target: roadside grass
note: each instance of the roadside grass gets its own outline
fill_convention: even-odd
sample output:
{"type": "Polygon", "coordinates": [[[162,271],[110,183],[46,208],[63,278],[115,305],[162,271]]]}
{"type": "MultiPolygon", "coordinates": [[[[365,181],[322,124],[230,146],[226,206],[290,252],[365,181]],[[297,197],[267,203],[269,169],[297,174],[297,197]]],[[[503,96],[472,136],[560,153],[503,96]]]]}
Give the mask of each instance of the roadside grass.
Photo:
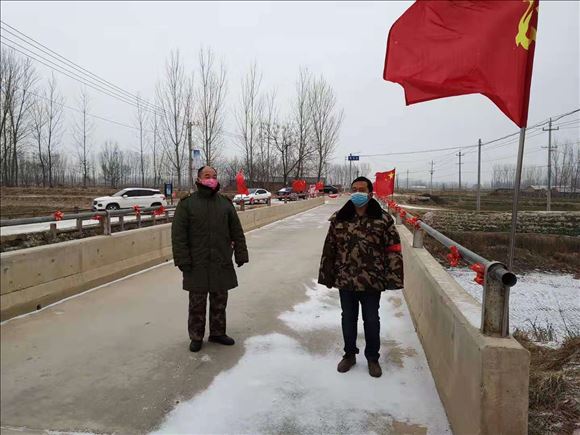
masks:
{"type": "Polygon", "coordinates": [[[530,321],[531,328],[524,330],[516,330],[513,335],[518,342],[530,352],[529,408],[528,431],[529,435],[562,434],[572,434],[580,428],[580,336],[577,330],[567,330],[566,335],[561,345],[556,348],[540,344],[544,341],[554,341],[553,327],[549,324],[542,326],[530,321]]]}

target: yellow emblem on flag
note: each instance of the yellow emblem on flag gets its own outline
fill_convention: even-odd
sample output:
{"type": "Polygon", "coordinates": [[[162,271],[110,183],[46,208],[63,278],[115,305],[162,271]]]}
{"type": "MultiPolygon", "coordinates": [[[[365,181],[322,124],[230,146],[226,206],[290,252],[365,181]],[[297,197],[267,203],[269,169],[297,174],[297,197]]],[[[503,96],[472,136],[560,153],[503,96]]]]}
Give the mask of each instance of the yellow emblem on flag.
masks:
{"type": "Polygon", "coordinates": [[[537,8],[534,8],[535,0],[522,0],[525,2],[527,1],[529,4],[518,25],[518,32],[515,38],[516,46],[521,46],[528,51],[530,45],[532,41],[536,41],[536,35],[537,29],[530,25],[530,21],[533,15],[535,9],[537,14],[537,8]]]}

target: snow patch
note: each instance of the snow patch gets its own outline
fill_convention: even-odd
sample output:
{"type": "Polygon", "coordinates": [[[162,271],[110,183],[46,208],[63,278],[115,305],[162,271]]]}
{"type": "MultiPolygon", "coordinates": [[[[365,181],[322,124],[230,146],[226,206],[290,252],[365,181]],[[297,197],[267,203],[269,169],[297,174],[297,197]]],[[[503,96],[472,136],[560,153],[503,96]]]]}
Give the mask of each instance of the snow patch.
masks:
{"type": "MultiPolygon", "coordinates": [[[[382,293],[380,314],[384,376],[378,379],[369,377],[364,356],[359,355],[358,363],[347,375],[336,372],[336,365],[341,355],[342,342],[336,344],[336,349],[325,355],[313,355],[296,339],[277,333],[249,338],[244,343],[246,352],[237,365],[217,376],[208,388],[190,401],[179,404],[169,415],[157,434],[204,433],[360,433],[389,432],[392,425],[396,423],[419,425],[438,435],[451,433],[424,355],[414,329],[401,291],[382,293]]],[[[332,330],[340,334],[340,312],[338,291],[314,284],[306,288],[307,300],[279,316],[288,326],[305,337],[316,334],[323,330],[332,330]]],[[[359,347],[364,348],[361,319],[359,347]]]]}
{"type": "MultiPolygon", "coordinates": [[[[539,326],[545,327],[548,323],[553,325],[558,340],[562,340],[566,334],[566,327],[573,330],[580,330],[580,280],[574,278],[572,274],[529,273],[518,276],[518,283],[510,290],[510,329],[513,333],[515,328],[524,329],[530,329],[530,322],[534,322],[539,326]]],[[[482,299],[482,287],[473,281],[474,272],[468,269],[448,269],[448,271],[465,290],[481,303],[482,299]]]]}

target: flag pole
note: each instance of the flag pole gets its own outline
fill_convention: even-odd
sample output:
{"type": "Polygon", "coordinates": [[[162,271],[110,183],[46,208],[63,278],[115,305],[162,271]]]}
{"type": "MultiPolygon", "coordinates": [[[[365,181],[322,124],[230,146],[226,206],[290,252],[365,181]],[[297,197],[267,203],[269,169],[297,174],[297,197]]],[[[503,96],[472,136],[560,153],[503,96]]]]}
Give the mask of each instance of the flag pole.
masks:
{"type": "Polygon", "coordinates": [[[515,242],[516,236],[517,216],[520,187],[523,162],[523,154],[524,148],[526,127],[522,127],[520,130],[519,145],[515,178],[512,211],[512,218],[509,250],[508,269],[513,271],[513,267],[515,252],[515,242]]]}

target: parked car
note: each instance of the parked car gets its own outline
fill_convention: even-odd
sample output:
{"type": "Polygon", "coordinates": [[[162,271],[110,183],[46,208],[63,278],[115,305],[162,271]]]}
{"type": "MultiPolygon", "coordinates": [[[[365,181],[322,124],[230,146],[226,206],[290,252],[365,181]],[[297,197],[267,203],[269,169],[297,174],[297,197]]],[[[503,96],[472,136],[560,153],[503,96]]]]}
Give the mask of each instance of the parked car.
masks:
{"type": "Polygon", "coordinates": [[[277,192],[278,200],[281,201],[282,201],[286,196],[289,200],[292,193],[293,193],[291,187],[284,187],[277,192]]]}
{"type": "Polygon", "coordinates": [[[135,206],[144,207],[142,208],[161,206],[167,206],[167,202],[164,195],[158,189],[142,188],[126,188],[110,196],[101,197],[94,199],[92,207],[93,211],[112,210],[131,208],[135,206]]]}
{"type": "Polygon", "coordinates": [[[235,195],[233,200],[235,204],[240,204],[243,202],[246,204],[253,204],[261,202],[266,204],[271,198],[272,194],[265,189],[261,188],[253,188],[249,190],[249,195],[239,194],[235,195]]]}
{"type": "Polygon", "coordinates": [[[277,192],[277,196],[279,201],[284,201],[282,200],[286,199],[290,201],[295,201],[299,199],[306,199],[307,195],[307,192],[296,192],[291,188],[293,187],[284,187],[277,192]]]}
{"type": "Polygon", "coordinates": [[[334,186],[330,185],[324,185],[323,189],[319,190],[319,192],[322,192],[326,194],[336,194],[338,193],[338,189],[334,186]]]}

